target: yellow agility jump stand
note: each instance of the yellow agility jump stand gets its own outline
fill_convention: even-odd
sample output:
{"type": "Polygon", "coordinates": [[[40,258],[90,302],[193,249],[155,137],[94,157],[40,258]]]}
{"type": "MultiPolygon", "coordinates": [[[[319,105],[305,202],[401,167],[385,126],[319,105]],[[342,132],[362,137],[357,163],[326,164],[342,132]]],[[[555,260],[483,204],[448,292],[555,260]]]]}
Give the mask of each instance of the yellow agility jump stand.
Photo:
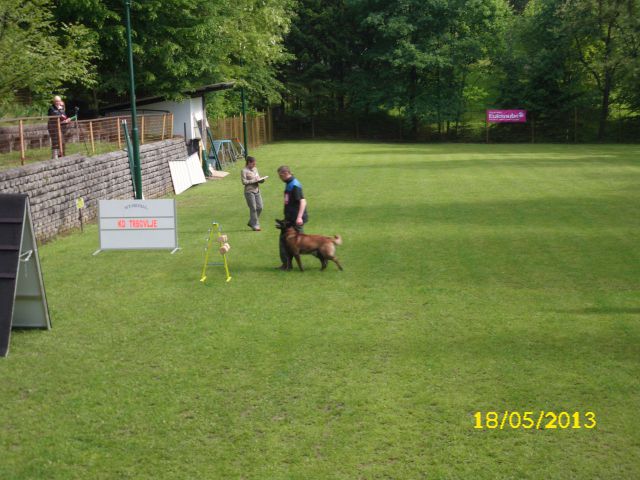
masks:
{"type": "Polygon", "coordinates": [[[209,234],[206,248],[205,249],[205,257],[204,264],[200,281],[204,283],[207,278],[206,271],[208,266],[224,266],[226,274],[226,281],[229,282],[232,278],[229,271],[226,255],[230,249],[227,236],[222,233],[221,227],[217,222],[213,222],[212,226],[209,230],[209,234]],[[223,262],[209,263],[209,256],[214,242],[218,242],[218,251],[223,258],[223,262]]]}

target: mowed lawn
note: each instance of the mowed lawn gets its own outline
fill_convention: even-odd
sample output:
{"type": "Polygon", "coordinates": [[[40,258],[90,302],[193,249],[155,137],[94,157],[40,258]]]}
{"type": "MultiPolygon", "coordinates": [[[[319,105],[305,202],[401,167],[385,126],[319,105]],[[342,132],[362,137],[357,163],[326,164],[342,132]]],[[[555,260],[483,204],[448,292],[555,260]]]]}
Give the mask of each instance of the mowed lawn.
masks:
{"type": "Polygon", "coordinates": [[[0,479],[350,479],[495,478],[620,479],[640,476],[640,146],[568,145],[416,145],[322,142],[276,143],[253,151],[261,174],[271,176],[263,186],[263,232],[250,232],[237,164],[227,178],[193,188],[177,197],[180,251],[108,251],[92,256],[99,244],[96,224],[40,247],[40,255],[54,330],[13,332],[9,357],[0,361],[0,479]],[[342,273],[332,264],[322,273],[316,258],[304,256],[305,273],[275,271],[279,263],[274,219],[281,216],[283,187],[274,170],[281,164],[288,164],[302,183],[309,205],[308,233],[341,234],[345,240],[337,253],[345,269],[342,273]],[[496,412],[532,412],[537,423],[541,412],[567,412],[572,418],[570,428],[545,429],[551,422],[546,416],[537,428],[475,428],[477,413],[496,412]],[[233,280],[226,284],[222,267],[209,267],[207,284],[199,283],[208,228],[213,220],[220,222],[233,248],[228,256],[233,280]],[[595,414],[596,428],[587,428],[586,412],[595,414]]]}

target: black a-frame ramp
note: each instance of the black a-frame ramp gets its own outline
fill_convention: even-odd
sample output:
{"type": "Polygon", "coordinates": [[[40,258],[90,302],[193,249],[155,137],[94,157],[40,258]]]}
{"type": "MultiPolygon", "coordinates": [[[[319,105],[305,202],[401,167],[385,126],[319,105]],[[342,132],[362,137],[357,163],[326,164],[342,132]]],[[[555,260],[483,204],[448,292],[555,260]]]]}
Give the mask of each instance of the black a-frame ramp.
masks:
{"type": "Polygon", "coordinates": [[[32,222],[28,196],[24,194],[0,194],[0,358],[8,355],[11,327],[51,329],[51,325],[32,222]]]}

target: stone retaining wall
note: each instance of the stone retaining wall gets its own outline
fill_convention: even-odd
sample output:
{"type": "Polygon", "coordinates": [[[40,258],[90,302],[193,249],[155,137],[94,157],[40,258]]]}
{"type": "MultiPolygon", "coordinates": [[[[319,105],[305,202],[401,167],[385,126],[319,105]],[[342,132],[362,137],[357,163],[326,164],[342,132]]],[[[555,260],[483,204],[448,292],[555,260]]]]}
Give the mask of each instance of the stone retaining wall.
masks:
{"type": "MultiPolygon", "coordinates": [[[[86,157],[75,155],[33,164],[0,172],[0,193],[25,193],[29,195],[36,237],[41,241],[46,241],[67,230],[80,226],[75,200],[82,197],[85,203],[83,217],[86,222],[97,216],[97,201],[107,199],[133,199],[133,187],[126,151],[117,151],[93,157],[86,157]]],[[[160,198],[174,192],[168,162],[187,159],[187,150],[183,139],[172,139],[140,146],[141,166],[143,181],[143,194],[146,199],[160,198]]]]}

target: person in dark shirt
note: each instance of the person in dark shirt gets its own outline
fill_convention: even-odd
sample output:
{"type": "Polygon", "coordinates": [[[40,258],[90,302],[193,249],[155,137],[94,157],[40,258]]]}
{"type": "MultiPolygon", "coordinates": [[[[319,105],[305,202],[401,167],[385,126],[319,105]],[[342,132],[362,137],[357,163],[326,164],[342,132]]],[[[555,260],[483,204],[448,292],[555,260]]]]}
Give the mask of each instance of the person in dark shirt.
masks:
{"type": "MultiPolygon", "coordinates": [[[[307,202],[304,196],[301,183],[293,176],[288,166],[283,165],[279,167],[277,171],[280,178],[285,184],[284,197],[284,214],[285,220],[295,225],[296,231],[303,232],[303,226],[307,221],[308,218],[306,209],[307,202]]],[[[279,240],[279,246],[280,256],[282,264],[277,268],[283,271],[287,269],[289,260],[285,243],[284,231],[282,231],[279,240]]]]}
{"type": "Polygon", "coordinates": [[[62,129],[62,125],[67,125],[70,121],[65,112],[65,106],[60,96],[54,96],[52,103],[48,111],[48,116],[49,118],[47,127],[50,136],[52,152],[52,158],[57,158],[61,152],[61,144],[60,131],[62,129]],[[58,118],[60,121],[60,129],[58,127],[58,118]]]}

